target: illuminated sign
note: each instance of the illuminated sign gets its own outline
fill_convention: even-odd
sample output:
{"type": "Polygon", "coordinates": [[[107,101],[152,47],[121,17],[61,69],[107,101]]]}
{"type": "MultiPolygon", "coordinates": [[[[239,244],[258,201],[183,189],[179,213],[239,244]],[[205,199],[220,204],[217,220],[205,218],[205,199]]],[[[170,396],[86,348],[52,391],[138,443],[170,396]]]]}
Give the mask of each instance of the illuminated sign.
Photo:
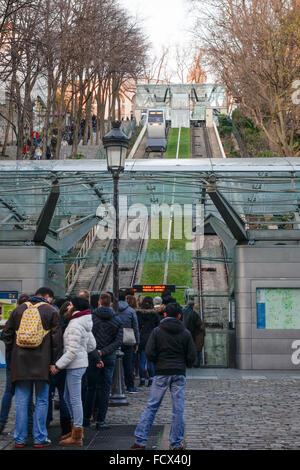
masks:
{"type": "Polygon", "coordinates": [[[5,321],[7,321],[11,312],[16,308],[17,304],[18,296],[18,292],[0,292],[0,320],[5,321]]]}
{"type": "Polygon", "coordinates": [[[176,288],[176,285],[135,285],[133,289],[135,291],[133,292],[142,293],[161,293],[165,291],[166,289],[170,291],[171,292],[175,292],[176,288]]]}

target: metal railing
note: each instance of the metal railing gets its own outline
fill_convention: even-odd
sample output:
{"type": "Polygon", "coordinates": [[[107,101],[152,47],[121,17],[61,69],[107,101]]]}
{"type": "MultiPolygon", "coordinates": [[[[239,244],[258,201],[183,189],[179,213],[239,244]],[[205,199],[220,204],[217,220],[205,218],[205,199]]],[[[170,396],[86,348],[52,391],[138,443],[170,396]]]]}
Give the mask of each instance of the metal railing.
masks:
{"type": "Polygon", "coordinates": [[[66,276],[66,287],[67,295],[69,295],[74,287],[74,286],[78,279],[80,271],[84,265],[86,261],[86,256],[88,252],[92,246],[95,240],[97,235],[98,225],[95,225],[90,231],[87,235],[79,251],[75,260],[71,266],[66,276]]]}

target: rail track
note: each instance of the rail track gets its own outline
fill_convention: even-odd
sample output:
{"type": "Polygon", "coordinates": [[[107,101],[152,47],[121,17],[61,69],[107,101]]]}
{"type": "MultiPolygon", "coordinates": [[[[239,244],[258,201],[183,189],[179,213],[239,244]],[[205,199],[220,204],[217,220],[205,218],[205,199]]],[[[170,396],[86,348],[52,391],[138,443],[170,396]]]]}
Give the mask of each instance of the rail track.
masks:
{"type": "MultiPolygon", "coordinates": [[[[126,262],[120,262],[119,267],[119,280],[120,288],[131,287],[137,282],[138,272],[142,252],[144,247],[146,231],[148,228],[148,218],[145,218],[141,229],[142,237],[137,240],[132,240],[127,238],[123,240],[121,235],[119,248],[120,254],[130,254],[135,253],[134,261],[131,259],[126,262]]],[[[99,262],[97,268],[96,272],[89,286],[89,291],[94,294],[103,292],[104,291],[112,291],[113,280],[112,279],[112,258],[113,240],[110,240],[106,248],[104,255],[99,262]]],[[[121,233],[127,228],[123,226],[121,233]]]]}

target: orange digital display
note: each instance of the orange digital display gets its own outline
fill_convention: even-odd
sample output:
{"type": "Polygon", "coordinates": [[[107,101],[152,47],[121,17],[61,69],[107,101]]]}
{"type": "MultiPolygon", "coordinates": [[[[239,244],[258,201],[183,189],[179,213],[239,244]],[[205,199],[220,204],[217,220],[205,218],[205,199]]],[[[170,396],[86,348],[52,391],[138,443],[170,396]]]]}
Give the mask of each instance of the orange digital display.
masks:
{"type": "Polygon", "coordinates": [[[171,291],[169,292],[175,292],[176,288],[176,286],[174,285],[138,285],[134,286],[134,292],[145,293],[161,293],[165,291],[167,289],[171,291]]]}

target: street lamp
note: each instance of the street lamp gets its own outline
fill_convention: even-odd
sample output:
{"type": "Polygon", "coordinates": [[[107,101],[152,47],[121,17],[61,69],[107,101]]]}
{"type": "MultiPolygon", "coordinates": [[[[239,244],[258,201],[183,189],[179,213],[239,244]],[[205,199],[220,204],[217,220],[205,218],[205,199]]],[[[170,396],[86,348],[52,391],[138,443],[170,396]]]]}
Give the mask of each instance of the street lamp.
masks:
{"type": "Polygon", "coordinates": [[[118,190],[119,176],[125,167],[125,162],[128,146],[129,148],[129,140],[125,134],[120,130],[121,122],[119,121],[112,121],[112,130],[107,135],[103,137],[103,144],[106,151],[107,163],[107,169],[111,172],[113,177],[114,197],[115,223],[115,233],[113,247],[113,304],[116,314],[118,311],[119,287],[119,197],[118,190]]]}
{"type": "MultiPolygon", "coordinates": [[[[121,122],[115,120],[112,124],[112,129],[107,135],[103,137],[103,144],[106,151],[107,163],[107,169],[111,172],[113,177],[114,197],[115,223],[115,230],[113,246],[113,304],[115,312],[118,313],[119,287],[119,196],[118,191],[119,175],[124,170],[127,151],[129,144],[129,140],[125,134],[120,130],[121,122]]],[[[126,406],[128,403],[124,389],[123,369],[122,365],[124,353],[119,348],[116,353],[116,361],[109,406],[126,406]]]]}

